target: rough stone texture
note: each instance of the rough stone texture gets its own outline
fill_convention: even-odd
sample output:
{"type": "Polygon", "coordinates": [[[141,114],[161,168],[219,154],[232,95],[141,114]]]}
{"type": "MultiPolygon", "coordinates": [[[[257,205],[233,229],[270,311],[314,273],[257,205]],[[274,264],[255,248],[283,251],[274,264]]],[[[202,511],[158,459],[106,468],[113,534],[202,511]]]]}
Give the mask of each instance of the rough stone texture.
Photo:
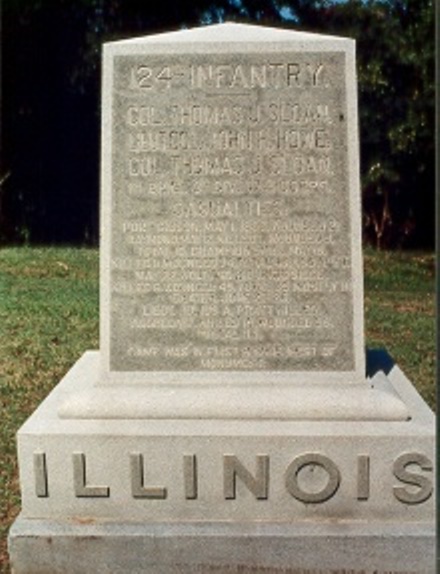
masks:
{"type": "Polygon", "coordinates": [[[103,382],[148,382],[195,379],[242,383],[244,377],[269,381],[333,384],[334,382],[364,383],[363,311],[356,86],[354,47],[353,40],[233,24],[225,24],[183,33],[161,35],[107,44],[104,51],[103,128],[102,324],[103,382]]]}
{"type": "Polygon", "coordinates": [[[413,525],[347,522],[342,524],[249,525],[245,523],[225,524],[220,523],[155,525],[147,524],[78,523],[30,520],[19,517],[11,534],[13,547],[13,574],[92,574],[106,572],[115,574],[434,574],[434,539],[430,530],[419,524],[413,525]]]}

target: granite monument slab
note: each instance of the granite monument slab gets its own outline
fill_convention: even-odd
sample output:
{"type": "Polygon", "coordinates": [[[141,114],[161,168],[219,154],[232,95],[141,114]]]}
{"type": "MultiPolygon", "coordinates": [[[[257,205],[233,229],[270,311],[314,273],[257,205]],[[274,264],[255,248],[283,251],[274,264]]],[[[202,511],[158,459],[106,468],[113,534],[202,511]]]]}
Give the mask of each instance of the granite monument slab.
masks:
{"type": "Polygon", "coordinates": [[[386,380],[377,378],[374,393],[366,380],[363,326],[363,290],[354,40],[228,25],[104,45],[102,156],[101,334],[101,373],[94,388],[72,398],[59,408],[62,417],[131,418],[248,418],[404,420],[409,414],[386,380]],[[120,384],[125,387],[123,404],[118,400],[120,384]]]}
{"type": "Polygon", "coordinates": [[[264,31],[266,41],[262,47],[250,41],[233,42],[241,34],[232,26],[211,27],[210,32],[184,33],[177,43],[159,35],[137,42],[113,43],[104,48],[103,198],[102,335],[103,380],[132,381],[136,372],[165,380],[167,373],[204,372],[197,377],[205,383],[212,371],[226,381],[242,380],[244,372],[261,380],[261,371],[277,371],[279,380],[291,381],[293,374],[311,381],[354,383],[364,379],[362,270],[360,237],[359,178],[353,41],[340,38],[308,41],[300,34],[283,41],[284,31],[264,31]],[[191,57],[183,53],[186,42],[191,42],[191,57]]]}

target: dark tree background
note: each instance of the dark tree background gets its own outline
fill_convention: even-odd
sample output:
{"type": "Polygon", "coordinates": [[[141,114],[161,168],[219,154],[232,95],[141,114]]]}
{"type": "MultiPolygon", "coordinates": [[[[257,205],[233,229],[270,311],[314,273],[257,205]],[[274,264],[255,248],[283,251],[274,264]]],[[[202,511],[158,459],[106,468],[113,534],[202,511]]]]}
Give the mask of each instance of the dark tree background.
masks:
{"type": "Polygon", "coordinates": [[[98,243],[100,96],[100,52],[103,41],[230,20],[354,37],[357,41],[364,231],[366,239],[379,247],[434,247],[435,182],[434,147],[434,7],[431,0],[156,0],[2,0],[2,109],[0,163],[0,242],[94,244],[98,243]]]}

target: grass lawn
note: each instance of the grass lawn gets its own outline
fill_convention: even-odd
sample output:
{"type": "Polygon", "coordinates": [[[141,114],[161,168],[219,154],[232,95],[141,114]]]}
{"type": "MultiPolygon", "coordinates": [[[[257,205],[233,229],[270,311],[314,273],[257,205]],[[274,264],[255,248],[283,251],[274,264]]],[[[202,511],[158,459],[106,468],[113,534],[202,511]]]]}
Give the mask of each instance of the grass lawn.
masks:
{"type": "MultiPolygon", "coordinates": [[[[16,457],[15,434],[19,427],[85,350],[98,348],[98,250],[59,248],[7,248],[0,251],[0,396],[2,416],[0,429],[1,435],[0,469],[1,515],[0,573],[9,573],[6,545],[7,530],[19,511],[20,501],[16,457]]],[[[368,347],[385,347],[433,409],[435,400],[435,331],[434,253],[392,253],[367,250],[364,256],[366,337],[368,347]]]]}
{"type": "Polygon", "coordinates": [[[18,248],[0,250],[0,398],[2,415],[0,429],[1,437],[0,468],[1,522],[0,573],[7,573],[6,535],[9,525],[19,511],[20,500],[17,473],[15,435],[16,431],[65,373],[87,348],[98,348],[98,254],[96,250],[56,249],[36,249],[18,248]]]}
{"type": "Polygon", "coordinates": [[[383,252],[368,250],[364,253],[364,300],[366,343],[369,348],[385,347],[395,361],[412,382],[429,405],[435,411],[436,391],[436,348],[435,273],[435,255],[430,253],[383,252]]]}

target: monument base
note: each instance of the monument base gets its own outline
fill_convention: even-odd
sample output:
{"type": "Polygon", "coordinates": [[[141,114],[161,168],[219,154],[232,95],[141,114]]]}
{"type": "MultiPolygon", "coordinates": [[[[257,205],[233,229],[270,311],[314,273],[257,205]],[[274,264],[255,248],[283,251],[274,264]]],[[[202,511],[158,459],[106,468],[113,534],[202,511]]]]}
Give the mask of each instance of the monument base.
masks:
{"type": "Polygon", "coordinates": [[[60,406],[79,391],[92,388],[99,358],[96,352],[86,353],[17,433],[23,511],[10,532],[9,545],[14,574],[99,572],[280,572],[323,573],[348,572],[434,572],[434,416],[408,380],[386,354],[369,355],[369,377],[382,370],[411,416],[403,421],[140,419],[69,419],[59,417],[60,406]]]}
{"type": "Polygon", "coordinates": [[[110,572],[116,574],[325,574],[433,574],[435,546],[432,529],[419,524],[381,523],[364,524],[349,520],[338,524],[288,524],[204,523],[144,524],[96,522],[92,523],[34,520],[18,517],[10,534],[13,574],[77,574],[110,572]]]}
{"type": "Polygon", "coordinates": [[[100,367],[97,352],[86,354],[71,372],[70,379],[84,377],[88,383],[86,387],[79,381],[75,393],[71,393],[59,404],[58,413],[62,419],[121,419],[164,419],[247,420],[348,421],[405,421],[411,417],[405,404],[383,371],[378,371],[367,381],[339,383],[337,378],[329,381],[322,377],[322,383],[310,382],[311,375],[295,380],[295,374],[291,374],[292,380],[279,381],[276,376],[280,373],[266,372],[254,373],[259,382],[251,379],[237,384],[228,379],[228,372],[221,372],[221,378],[217,372],[196,373],[198,381],[194,382],[195,372],[165,373],[161,382],[160,373],[156,373],[156,382],[148,382],[148,373],[144,377],[144,384],[117,384],[99,385],[100,367]],[[171,374],[171,382],[165,378],[171,374]]]}

